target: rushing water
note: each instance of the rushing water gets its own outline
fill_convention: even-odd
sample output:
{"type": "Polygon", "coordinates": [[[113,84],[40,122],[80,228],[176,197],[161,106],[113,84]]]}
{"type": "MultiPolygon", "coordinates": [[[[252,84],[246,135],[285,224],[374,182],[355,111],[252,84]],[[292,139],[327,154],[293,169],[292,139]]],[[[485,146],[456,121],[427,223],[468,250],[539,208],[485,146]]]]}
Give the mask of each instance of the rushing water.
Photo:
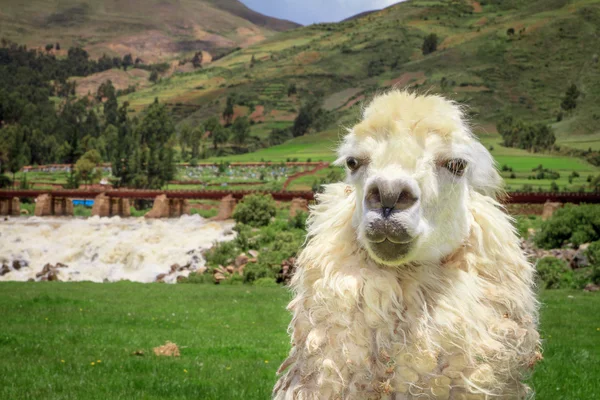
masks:
{"type": "Polygon", "coordinates": [[[128,280],[140,282],[153,282],[160,274],[166,274],[165,282],[174,282],[178,276],[186,276],[192,271],[204,268],[203,250],[210,248],[215,242],[229,240],[234,237],[231,223],[210,222],[197,215],[165,220],[146,220],[142,218],[104,218],[94,217],[86,219],[66,218],[9,218],[0,222],[0,265],[3,271],[0,281],[17,281],[40,280],[40,274],[47,263],[55,266],[58,262],[67,266],[55,269],[59,281],[91,281],[98,282],[128,280]],[[176,264],[186,267],[172,273],[171,267],[176,264]]]}

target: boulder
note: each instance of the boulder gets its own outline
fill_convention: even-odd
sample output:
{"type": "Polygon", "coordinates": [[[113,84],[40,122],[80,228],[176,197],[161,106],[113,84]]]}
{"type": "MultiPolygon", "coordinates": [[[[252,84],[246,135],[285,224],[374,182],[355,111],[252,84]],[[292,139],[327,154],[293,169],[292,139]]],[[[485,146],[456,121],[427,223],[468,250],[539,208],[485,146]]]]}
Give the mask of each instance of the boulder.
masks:
{"type": "Polygon", "coordinates": [[[58,263],[54,266],[48,263],[43,267],[42,271],[36,274],[36,278],[42,281],[58,281],[58,268],[68,268],[68,266],[62,263],[58,263]]]}
{"type": "Polygon", "coordinates": [[[240,266],[245,265],[249,262],[249,257],[244,253],[243,253],[236,257],[234,264],[236,265],[234,266],[239,268],[240,266]]]}
{"type": "Polygon", "coordinates": [[[290,217],[294,217],[300,212],[308,213],[309,210],[308,206],[308,202],[306,199],[300,198],[294,198],[291,203],[290,210],[290,217]]]}
{"type": "Polygon", "coordinates": [[[600,286],[596,285],[592,283],[590,283],[585,286],[584,291],[591,292],[596,292],[600,291],[600,286]]]}
{"type": "Polygon", "coordinates": [[[3,276],[11,272],[11,270],[8,265],[5,264],[4,263],[0,269],[0,276],[3,276]]]}
{"type": "Polygon", "coordinates": [[[295,270],[296,259],[293,257],[290,258],[282,262],[281,267],[276,279],[277,283],[283,283],[287,285],[289,284],[294,274],[295,270]]]}
{"type": "Polygon", "coordinates": [[[163,194],[156,197],[152,209],[145,216],[145,218],[169,218],[170,215],[169,202],[166,195],[163,194]]]}
{"type": "Polygon", "coordinates": [[[547,201],[544,205],[544,206],[542,214],[542,218],[544,221],[547,220],[552,217],[555,211],[563,207],[563,203],[553,202],[547,201]]]}
{"type": "Polygon", "coordinates": [[[589,246],[589,242],[584,244],[580,245],[570,261],[570,267],[573,269],[581,268],[589,266],[589,261],[587,256],[586,251],[589,246]]]}
{"type": "Polygon", "coordinates": [[[219,211],[217,216],[212,219],[218,221],[222,221],[227,220],[232,218],[235,208],[236,204],[236,200],[232,195],[228,195],[221,200],[219,207],[219,211]]]}

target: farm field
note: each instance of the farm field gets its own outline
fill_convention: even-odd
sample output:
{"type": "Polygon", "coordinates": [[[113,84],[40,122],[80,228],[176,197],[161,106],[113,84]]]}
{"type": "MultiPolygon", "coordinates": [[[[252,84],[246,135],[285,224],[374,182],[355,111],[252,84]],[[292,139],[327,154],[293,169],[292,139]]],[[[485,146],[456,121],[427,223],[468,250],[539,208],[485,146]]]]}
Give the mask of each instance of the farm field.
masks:
{"type": "MultiPolygon", "coordinates": [[[[3,327],[0,338],[0,398],[89,399],[191,399],[267,399],[276,379],[275,372],[289,351],[289,340],[286,330],[290,317],[285,307],[291,296],[284,288],[241,285],[225,286],[181,284],[177,285],[120,283],[106,284],[48,282],[44,283],[1,283],[0,311],[3,316],[3,327]],[[171,340],[180,347],[181,357],[156,357],[151,350],[171,340]]],[[[600,307],[600,296],[580,291],[543,291],[541,317],[545,359],[539,364],[531,381],[539,399],[591,400],[600,398],[593,382],[600,372],[600,318],[595,311],[600,307]]]]}

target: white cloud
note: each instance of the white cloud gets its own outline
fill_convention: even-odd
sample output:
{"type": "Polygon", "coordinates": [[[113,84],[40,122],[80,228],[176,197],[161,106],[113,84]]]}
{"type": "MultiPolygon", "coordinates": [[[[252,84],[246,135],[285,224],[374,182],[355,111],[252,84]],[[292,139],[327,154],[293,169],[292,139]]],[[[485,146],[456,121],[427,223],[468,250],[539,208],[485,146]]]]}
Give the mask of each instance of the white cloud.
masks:
{"type": "Polygon", "coordinates": [[[257,11],[274,17],[287,19],[304,24],[308,24],[320,22],[336,22],[365,11],[375,10],[385,8],[398,2],[398,0],[242,0],[247,6],[257,11]]]}

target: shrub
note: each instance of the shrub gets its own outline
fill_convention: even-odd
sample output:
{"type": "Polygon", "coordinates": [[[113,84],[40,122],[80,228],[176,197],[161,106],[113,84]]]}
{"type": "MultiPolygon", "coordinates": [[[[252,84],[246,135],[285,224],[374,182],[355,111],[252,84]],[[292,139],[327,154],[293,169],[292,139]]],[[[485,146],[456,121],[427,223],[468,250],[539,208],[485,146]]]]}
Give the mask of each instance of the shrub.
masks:
{"type": "Polygon", "coordinates": [[[274,278],[267,277],[263,277],[263,278],[256,279],[253,283],[255,286],[268,287],[275,287],[279,286],[274,278]]]}
{"type": "Polygon", "coordinates": [[[571,243],[577,247],[581,244],[600,240],[600,207],[596,205],[582,205],[578,206],[568,205],[563,208],[556,211],[552,218],[542,224],[540,231],[535,235],[535,243],[538,247],[546,249],[558,248],[567,243],[571,243]]]}
{"type": "Polygon", "coordinates": [[[590,263],[589,280],[587,283],[590,281],[596,284],[600,284],[600,240],[595,242],[591,243],[585,253],[588,259],[589,265],[590,263]]]}
{"type": "Polygon", "coordinates": [[[425,37],[422,46],[422,53],[423,55],[427,55],[436,51],[437,49],[438,42],[438,38],[436,34],[435,33],[431,33],[425,37]]]}
{"type": "Polygon", "coordinates": [[[214,280],[211,274],[207,273],[201,274],[195,272],[191,272],[187,278],[183,278],[179,280],[179,283],[196,284],[214,284],[214,280]]]}
{"type": "Polygon", "coordinates": [[[255,227],[265,226],[269,224],[271,220],[276,214],[276,204],[271,195],[252,194],[244,197],[241,203],[236,208],[233,217],[236,222],[246,224],[255,227]]]}
{"type": "Polygon", "coordinates": [[[296,213],[295,217],[290,217],[289,224],[290,227],[293,228],[305,230],[306,229],[307,213],[301,211],[296,213]]]}
{"type": "Polygon", "coordinates": [[[565,261],[552,257],[546,257],[539,260],[536,266],[539,281],[541,286],[546,289],[558,289],[571,287],[573,282],[573,271],[570,269],[565,261]]]}
{"type": "Polygon", "coordinates": [[[4,175],[1,175],[0,173],[0,188],[7,188],[12,186],[12,182],[11,179],[4,175]]]}

